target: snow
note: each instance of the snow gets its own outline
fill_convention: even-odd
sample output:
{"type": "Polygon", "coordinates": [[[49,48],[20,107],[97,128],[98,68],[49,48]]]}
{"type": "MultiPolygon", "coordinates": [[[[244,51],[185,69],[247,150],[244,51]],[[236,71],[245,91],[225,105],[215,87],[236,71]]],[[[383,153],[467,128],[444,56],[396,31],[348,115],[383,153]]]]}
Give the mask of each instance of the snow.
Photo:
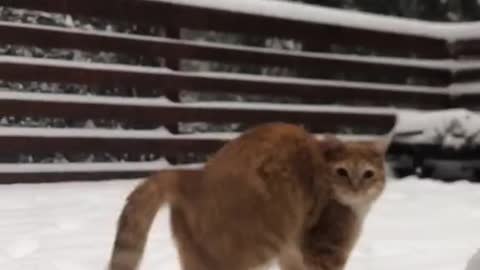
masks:
{"type": "MultiPolygon", "coordinates": [[[[228,109],[264,111],[319,113],[378,115],[397,115],[397,122],[394,128],[395,135],[395,141],[406,143],[429,143],[440,144],[445,147],[451,147],[458,149],[474,144],[480,144],[480,117],[477,113],[463,109],[455,109],[432,111],[392,108],[366,107],[356,107],[333,105],[303,105],[260,103],[222,102],[196,102],[179,104],[163,99],[82,96],[59,94],[49,94],[15,93],[7,91],[0,91],[0,99],[7,100],[36,101],[47,101],[73,103],[92,103],[116,105],[149,106],[159,106],[167,108],[213,109],[230,110],[228,109]]],[[[88,129],[76,128],[63,129],[47,128],[2,127],[0,131],[0,136],[49,137],[118,138],[155,139],[208,139],[229,140],[239,135],[235,132],[205,133],[174,135],[164,128],[153,130],[88,129]]]]}
{"type": "Polygon", "coordinates": [[[398,114],[397,124],[395,128],[396,137],[394,141],[407,143],[434,144],[438,144],[446,148],[458,149],[480,144],[480,114],[464,109],[450,109],[446,110],[426,112],[404,111],[398,114]]]}
{"type": "MultiPolygon", "coordinates": [[[[168,108],[239,110],[270,111],[308,113],[360,114],[365,115],[397,115],[397,122],[394,129],[396,134],[395,141],[406,143],[439,144],[445,147],[458,149],[480,143],[480,117],[477,113],[463,109],[454,109],[434,111],[394,108],[364,107],[357,107],[334,105],[310,105],[230,102],[206,102],[174,103],[162,98],[157,99],[141,98],[84,96],[75,95],[22,93],[7,91],[0,91],[0,100],[43,101],[74,103],[98,104],[163,107],[168,108]]],[[[89,129],[74,128],[68,129],[11,127],[2,127],[0,131],[0,136],[63,137],[135,138],[140,139],[212,139],[227,140],[235,137],[239,134],[234,132],[205,133],[174,135],[164,128],[160,128],[156,130],[149,130],[89,129]]]]}
{"type": "Polygon", "coordinates": [[[343,87],[367,91],[371,90],[380,91],[389,91],[413,93],[415,92],[422,93],[440,93],[446,90],[441,87],[418,86],[378,83],[357,82],[316,79],[310,79],[290,77],[277,77],[261,75],[241,74],[221,72],[177,72],[164,68],[118,64],[91,63],[51,59],[41,59],[25,57],[7,56],[0,56],[0,64],[10,64],[40,66],[47,68],[52,67],[60,67],[66,69],[104,71],[108,71],[154,75],[168,75],[181,78],[182,77],[197,79],[228,80],[275,84],[277,85],[294,84],[301,86],[328,87],[343,87]]]}
{"type": "Polygon", "coordinates": [[[267,1],[263,0],[224,0],[220,1],[214,0],[149,0],[149,2],[157,2],[202,7],[218,10],[235,12],[286,19],[303,22],[331,25],[337,25],[341,26],[385,32],[407,33],[412,35],[435,38],[441,38],[450,33],[454,28],[449,23],[431,22],[426,22],[418,20],[381,15],[375,15],[362,12],[355,12],[331,8],[322,7],[311,5],[272,0],[267,1]]]}
{"type": "MultiPolygon", "coordinates": [[[[114,181],[89,183],[75,182],[69,183],[1,185],[0,190],[0,239],[3,244],[0,247],[0,269],[17,270],[97,270],[105,269],[113,240],[117,218],[126,196],[138,182],[138,180],[120,180],[114,181]]],[[[394,270],[415,269],[464,270],[468,261],[480,246],[480,239],[476,237],[480,223],[480,212],[477,207],[480,202],[480,186],[463,181],[452,184],[444,184],[437,182],[408,178],[401,181],[392,180],[388,183],[386,191],[374,207],[368,216],[364,231],[346,269],[353,270],[394,270]]],[[[156,218],[147,246],[145,259],[141,269],[162,269],[179,270],[178,259],[169,230],[168,209],[163,209],[156,218]]],[[[468,270],[480,269],[469,266],[468,270]]]]}
{"type": "Polygon", "coordinates": [[[372,90],[378,91],[399,92],[403,92],[412,93],[416,92],[421,93],[433,93],[435,94],[445,92],[445,88],[441,87],[427,86],[399,85],[399,84],[376,83],[362,82],[344,81],[320,79],[309,79],[294,77],[277,77],[261,75],[240,74],[220,72],[175,72],[181,76],[188,76],[190,77],[218,79],[219,78],[232,80],[265,83],[274,83],[279,85],[288,84],[295,84],[308,86],[329,87],[336,87],[340,88],[344,87],[349,88],[367,91],[372,90]]]}
{"type": "Polygon", "coordinates": [[[479,94],[480,92],[480,84],[477,82],[466,82],[464,83],[456,83],[452,84],[449,88],[450,93],[454,96],[458,96],[462,95],[465,96],[479,94]]]}
{"type": "MultiPolygon", "coordinates": [[[[160,45],[164,44],[190,46],[198,48],[213,49],[223,50],[240,51],[271,55],[278,55],[286,57],[296,57],[300,59],[332,60],[368,64],[375,64],[391,66],[420,68],[434,70],[451,70],[455,72],[467,69],[478,68],[480,65],[478,60],[458,61],[450,59],[413,59],[394,57],[351,55],[347,55],[331,53],[309,52],[279,50],[268,48],[264,48],[214,43],[202,41],[197,41],[174,39],[133,34],[126,34],[102,31],[88,31],[76,29],[38,25],[10,22],[4,22],[0,21],[0,27],[16,28],[18,32],[25,29],[31,31],[43,31],[48,33],[69,34],[116,39],[143,42],[148,42],[145,45],[158,43],[160,45]]],[[[461,24],[454,29],[463,29],[467,26],[461,24]]]]}
{"type": "Polygon", "coordinates": [[[11,164],[0,164],[0,173],[4,174],[7,173],[14,173],[18,174],[27,173],[38,173],[61,172],[65,173],[76,172],[105,172],[128,171],[132,172],[139,171],[155,171],[163,169],[169,169],[173,168],[178,169],[193,169],[201,167],[203,165],[197,163],[177,165],[172,165],[167,161],[161,158],[160,160],[147,162],[96,162],[74,163],[33,163],[11,164]]]}
{"type": "Polygon", "coordinates": [[[215,133],[182,134],[174,135],[162,128],[155,130],[132,130],[110,129],[63,128],[40,128],[18,127],[0,127],[0,137],[8,137],[12,136],[17,137],[39,137],[62,138],[101,138],[122,139],[155,140],[170,139],[174,140],[176,139],[181,140],[186,139],[190,140],[203,139],[227,140],[237,135],[236,133],[223,132],[215,133]]]}
{"type": "MultiPolygon", "coordinates": [[[[390,66],[407,67],[416,67],[433,70],[447,70],[450,65],[463,66],[463,62],[459,63],[451,60],[425,59],[402,58],[396,57],[349,55],[330,53],[293,51],[266,48],[214,43],[203,41],[197,41],[174,39],[133,34],[132,33],[126,34],[102,31],[88,31],[77,29],[38,25],[10,22],[4,22],[0,21],[0,27],[5,27],[14,28],[18,31],[24,31],[25,29],[31,31],[65,34],[66,35],[70,34],[86,36],[119,39],[132,41],[162,44],[190,46],[197,48],[214,49],[221,50],[222,54],[224,50],[237,51],[241,51],[253,53],[283,56],[286,57],[295,57],[301,59],[331,60],[369,64],[378,64],[390,66]]],[[[163,54],[159,50],[158,54],[163,54]]]]}
{"type": "Polygon", "coordinates": [[[282,112],[286,111],[291,112],[332,113],[381,114],[379,115],[390,114],[394,114],[394,108],[367,107],[357,106],[317,105],[289,104],[278,104],[263,102],[226,102],[218,101],[178,103],[172,102],[165,98],[139,98],[119,97],[93,96],[65,94],[20,93],[22,92],[5,90],[0,89],[0,100],[17,101],[48,102],[71,103],[97,104],[114,105],[122,106],[123,105],[145,107],[179,108],[194,109],[217,109],[226,110],[235,109],[260,111],[275,111],[282,112]]]}
{"type": "Polygon", "coordinates": [[[53,67],[59,67],[67,69],[101,70],[113,71],[120,72],[130,72],[150,74],[162,74],[169,73],[172,71],[170,69],[161,67],[155,67],[139,66],[123,64],[114,64],[98,63],[75,61],[62,60],[43,58],[17,57],[19,56],[6,56],[2,55],[0,58],[0,64],[32,65],[46,66],[53,67]]]}
{"type": "Polygon", "coordinates": [[[345,10],[301,3],[294,3],[285,1],[273,0],[224,0],[220,1],[214,0],[145,0],[148,2],[158,2],[207,8],[217,10],[256,15],[317,24],[322,25],[331,25],[349,28],[353,28],[379,32],[384,32],[447,40],[452,42],[456,40],[469,39],[478,37],[480,33],[480,22],[431,22],[408,18],[402,18],[391,16],[367,13],[359,11],[345,10]]]}
{"type": "Polygon", "coordinates": [[[475,255],[469,260],[466,270],[476,270],[480,269],[480,248],[475,255]]]}
{"type": "Polygon", "coordinates": [[[220,1],[216,0],[144,0],[145,4],[156,3],[163,3],[179,5],[183,5],[244,14],[248,14],[316,24],[321,25],[332,25],[349,28],[354,28],[378,32],[396,33],[406,35],[454,41],[459,39],[476,38],[480,33],[480,22],[431,22],[408,18],[402,18],[391,16],[367,13],[359,11],[345,10],[318,6],[301,3],[294,3],[285,1],[271,0],[224,0],[220,1]]]}

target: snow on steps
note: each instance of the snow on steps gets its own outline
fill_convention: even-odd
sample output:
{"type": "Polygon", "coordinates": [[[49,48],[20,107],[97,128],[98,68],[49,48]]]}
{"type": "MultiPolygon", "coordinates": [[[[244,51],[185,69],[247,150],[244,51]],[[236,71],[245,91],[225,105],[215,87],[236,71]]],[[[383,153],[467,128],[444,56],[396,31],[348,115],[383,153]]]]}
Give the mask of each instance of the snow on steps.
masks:
{"type": "Polygon", "coordinates": [[[74,163],[53,163],[45,164],[32,163],[12,164],[0,164],[0,174],[11,173],[19,174],[36,173],[51,173],[60,172],[69,173],[92,172],[115,172],[119,171],[130,172],[140,172],[153,171],[163,169],[174,169],[172,168],[180,169],[193,169],[201,167],[202,164],[171,165],[168,161],[161,159],[161,160],[146,162],[96,162],[74,163]]]}
{"type": "Polygon", "coordinates": [[[55,94],[33,93],[18,92],[0,88],[0,100],[22,101],[43,102],[81,103],[88,104],[95,104],[116,105],[120,106],[124,105],[152,107],[159,106],[170,108],[191,108],[195,109],[214,108],[225,110],[234,109],[239,109],[259,111],[277,111],[300,112],[313,112],[320,113],[324,112],[341,114],[346,113],[381,115],[390,115],[395,114],[395,109],[391,108],[367,107],[358,106],[314,105],[292,104],[279,104],[255,102],[194,102],[178,103],[170,101],[165,98],[135,98],[121,97],[99,96],[76,95],[70,94],[55,94]]]}
{"type": "MultiPolygon", "coordinates": [[[[386,108],[338,106],[332,105],[315,106],[309,105],[292,105],[260,103],[220,102],[197,102],[185,104],[177,104],[164,99],[152,99],[108,97],[100,97],[51,94],[14,93],[6,91],[0,91],[0,99],[9,100],[21,100],[71,102],[119,105],[154,106],[199,108],[237,109],[261,111],[277,111],[331,113],[352,113],[378,115],[397,115],[398,119],[394,132],[396,136],[395,140],[404,143],[440,144],[445,147],[453,147],[457,149],[468,146],[468,144],[480,144],[480,118],[478,114],[464,109],[456,109],[437,111],[427,111],[386,108]]],[[[44,136],[67,137],[77,136],[86,137],[132,138],[145,139],[177,138],[190,139],[206,138],[228,140],[238,134],[232,133],[212,133],[181,135],[172,135],[167,130],[144,131],[105,130],[97,129],[69,129],[15,128],[0,128],[0,136],[44,136]]]]}
{"type": "MultiPolygon", "coordinates": [[[[453,147],[457,149],[480,143],[480,119],[478,115],[468,111],[459,109],[435,112],[411,111],[398,111],[398,121],[394,130],[396,142],[415,144],[420,143],[439,144],[443,147],[453,147]]],[[[143,177],[154,171],[172,168],[200,168],[203,164],[198,164],[179,166],[170,164],[164,160],[149,162],[84,163],[30,164],[0,164],[0,182],[4,183],[25,182],[52,182],[65,180],[63,176],[68,176],[70,181],[79,180],[100,180],[119,178],[143,177]]],[[[213,133],[178,135],[174,135],[163,129],[148,131],[103,130],[99,129],[64,129],[42,128],[10,128],[0,128],[0,138],[12,136],[23,136],[57,138],[79,137],[84,138],[126,138],[134,140],[172,138],[196,140],[207,139],[226,141],[235,138],[240,133],[213,133]]],[[[360,136],[356,135],[341,136],[344,140],[369,140],[379,137],[368,135],[360,136]]],[[[320,139],[323,135],[317,135],[320,139]]]]}
{"type": "Polygon", "coordinates": [[[480,23],[460,23],[430,22],[422,21],[414,19],[402,18],[384,15],[370,14],[365,12],[351,11],[290,2],[274,0],[264,0],[260,1],[256,0],[224,0],[220,1],[214,0],[154,0],[157,2],[161,2],[207,8],[217,10],[287,19],[295,21],[327,25],[331,25],[342,26],[350,28],[355,24],[355,28],[373,31],[406,34],[423,37],[454,40],[460,38],[478,35],[480,23]]]}
{"type": "MultiPolygon", "coordinates": [[[[81,39],[81,37],[88,37],[101,39],[115,40],[119,43],[126,42],[134,42],[142,44],[146,47],[156,45],[164,45],[177,46],[182,48],[218,50],[218,52],[235,52],[249,54],[256,54],[265,58],[268,56],[273,57],[283,57],[287,59],[309,60],[308,62],[315,61],[331,61],[369,65],[376,65],[390,67],[419,69],[437,71],[442,71],[447,70],[453,66],[458,68],[465,66],[462,62],[458,62],[448,59],[429,59],[407,58],[380,56],[350,55],[335,53],[330,53],[303,51],[293,51],[278,49],[248,46],[235,44],[236,45],[201,41],[195,41],[152,36],[140,35],[131,33],[127,34],[103,31],[88,31],[79,29],[58,27],[12,22],[6,22],[0,21],[0,34],[2,29],[28,33],[32,31],[53,35],[60,38],[63,37],[71,36],[81,39]]],[[[167,53],[159,49],[157,53],[160,55],[167,53]]],[[[80,50],[83,44],[76,44],[80,50]]],[[[268,59],[262,59],[262,61],[268,61],[268,59]]],[[[72,46],[69,42],[67,46],[72,46]]],[[[222,55],[219,59],[226,56],[222,55]]]]}
{"type": "Polygon", "coordinates": [[[446,110],[426,112],[412,111],[404,111],[398,115],[397,125],[395,128],[395,142],[414,144],[436,144],[445,148],[452,148],[457,150],[474,146],[480,144],[480,115],[474,112],[469,111],[465,109],[452,109],[446,110]]]}
{"type": "MultiPolygon", "coordinates": [[[[103,72],[115,73],[118,77],[121,74],[126,74],[130,76],[151,76],[157,79],[165,77],[169,79],[176,78],[183,78],[209,80],[228,80],[232,82],[264,83],[274,86],[281,86],[287,84],[302,87],[306,86],[313,87],[347,88],[352,90],[371,91],[380,91],[429,94],[439,94],[445,91],[444,87],[422,86],[404,85],[381,83],[359,82],[318,79],[312,79],[293,77],[278,77],[262,75],[243,74],[220,72],[193,72],[175,71],[165,68],[141,66],[137,66],[122,64],[111,64],[82,62],[52,59],[42,59],[26,57],[8,56],[0,56],[0,67],[21,67],[27,70],[44,69],[60,69],[64,72],[92,72],[96,73],[103,72]]],[[[444,62],[446,64],[456,65],[449,62],[444,62]]],[[[58,78],[59,82],[65,78],[58,78]]],[[[133,79],[127,78],[128,82],[133,79]]],[[[3,74],[0,74],[1,79],[3,74]]]]}

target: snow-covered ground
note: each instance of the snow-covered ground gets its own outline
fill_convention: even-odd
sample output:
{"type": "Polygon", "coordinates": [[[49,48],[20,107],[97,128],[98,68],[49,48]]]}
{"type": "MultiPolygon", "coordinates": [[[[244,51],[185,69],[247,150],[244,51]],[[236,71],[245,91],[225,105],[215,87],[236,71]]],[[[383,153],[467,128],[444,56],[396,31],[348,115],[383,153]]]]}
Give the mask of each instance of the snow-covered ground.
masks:
{"type": "MultiPolygon", "coordinates": [[[[13,270],[104,270],[110,250],[115,230],[115,223],[125,197],[138,181],[110,181],[97,183],[25,184],[0,186],[0,269],[13,270]]],[[[480,226],[480,185],[463,182],[452,184],[443,184],[438,182],[409,178],[401,181],[391,180],[383,196],[373,209],[368,219],[364,233],[346,270],[397,270],[413,269],[464,270],[470,257],[480,248],[480,238],[478,234],[480,226]]],[[[157,218],[147,246],[147,251],[142,269],[179,269],[176,252],[170,236],[167,215],[169,210],[163,209],[157,218]]],[[[468,269],[477,270],[480,266],[468,269]]]]}

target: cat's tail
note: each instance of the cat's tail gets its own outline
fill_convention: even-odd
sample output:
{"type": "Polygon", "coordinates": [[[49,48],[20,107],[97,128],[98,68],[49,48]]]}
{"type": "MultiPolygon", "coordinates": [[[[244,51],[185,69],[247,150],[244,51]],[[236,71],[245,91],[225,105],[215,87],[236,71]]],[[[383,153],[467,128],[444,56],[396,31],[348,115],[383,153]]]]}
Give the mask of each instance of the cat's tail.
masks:
{"type": "Polygon", "coordinates": [[[179,182],[181,178],[190,177],[191,172],[185,171],[163,171],[152,176],[136,187],[130,195],[129,195],[118,221],[118,226],[108,270],[136,270],[142,258],[149,231],[157,212],[164,203],[174,203],[179,195],[179,182]]]}

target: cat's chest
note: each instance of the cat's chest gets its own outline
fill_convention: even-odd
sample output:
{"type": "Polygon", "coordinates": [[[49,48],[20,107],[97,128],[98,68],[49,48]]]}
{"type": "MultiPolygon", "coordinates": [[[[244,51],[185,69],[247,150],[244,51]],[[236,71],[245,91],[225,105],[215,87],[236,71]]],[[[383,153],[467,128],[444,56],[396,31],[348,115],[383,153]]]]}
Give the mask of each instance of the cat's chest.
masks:
{"type": "Polygon", "coordinates": [[[350,209],[354,215],[358,223],[362,224],[364,220],[368,214],[371,208],[371,204],[367,203],[363,203],[365,204],[361,204],[350,206],[349,207],[350,209]]]}

